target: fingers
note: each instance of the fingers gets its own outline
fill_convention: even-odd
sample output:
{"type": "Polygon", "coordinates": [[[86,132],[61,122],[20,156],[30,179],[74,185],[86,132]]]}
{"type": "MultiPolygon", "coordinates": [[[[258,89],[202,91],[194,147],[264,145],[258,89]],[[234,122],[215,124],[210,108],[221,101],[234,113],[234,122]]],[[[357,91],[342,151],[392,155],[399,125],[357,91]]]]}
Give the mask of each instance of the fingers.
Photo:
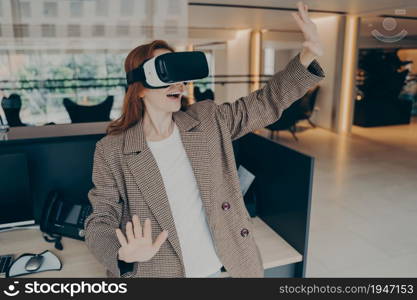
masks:
{"type": "Polygon", "coordinates": [[[158,251],[161,246],[166,240],[168,236],[168,232],[169,231],[165,230],[161,232],[156,239],[153,245],[158,251]]]}
{"type": "Polygon", "coordinates": [[[144,230],[143,228],[144,233],[143,237],[146,239],[150,239],[151,240],[152,238],[152,234],[151,223],[149,218],[146,218],[144,224],[144,230]]]}
{"type": "Polygon", "coordinates": [[[116,231],[116,235],[122,247],[127,245],[127,241],[124,235],[120,229],[118,228],[114,231],[116,231]]]}
{"type": "Polygon", "coordinates": [[[128,221],[126,225],[126,232],[127,238],[129,243],[133,241],[135,237],[134,237],[132,225],[132,222],[128,221]]]}
{"type": "Polygon", "coordinates": [[[297,4],[298,10],[298,14],[299,12],[300,16],[304,22],[308,22],[309,19],[307,11],[307,6],[302,2],[298,2],[297,4]]]}
{"type": "Polygon", "coordinates": [[[296,22],[302,31],[304,24],[304,23],[299,14],[300,13],[294,13],[296,12],[292,13],[292,15],[294,18],[296,22]]]}
{"type": "Polygon", "coordinates": [[[143,237],[142,231],[142,227],[140,223],[140,221],[138,215],[133,215],[132,219],[133,223],[133,231],[136,238],[140,238],[143,237]]]}

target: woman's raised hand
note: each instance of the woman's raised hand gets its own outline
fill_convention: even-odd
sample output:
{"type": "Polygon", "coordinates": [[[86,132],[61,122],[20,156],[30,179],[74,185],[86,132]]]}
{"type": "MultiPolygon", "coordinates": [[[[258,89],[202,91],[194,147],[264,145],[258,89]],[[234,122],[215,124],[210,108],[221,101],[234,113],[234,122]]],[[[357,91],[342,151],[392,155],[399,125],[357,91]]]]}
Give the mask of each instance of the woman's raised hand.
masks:
{"type": "Polygon", "coordinates": [[[305,66],[305,64],[309,65],[316,57],[323,55],[323,46],[318,33],[316,25],[311,20],[308,15],[308,6],[301,2],[297,3],[298,8],[298,12],[291,13],[293,16],[304,36],[303,49],[300,55],[300,59],[305,66]]]}
{"type": "Polygon", "coordinates": [[[118,252],[118,259],[122,260],[128,263],[135,262],[141,262],[150,260],[159,250],[162,244],[164,243],[168,236],[168,232],[165,230],[159,234],[154,243],[152,243],[152,231],[149,217],[145,220],[143,230],[138,216],[134,214],[132,218],[133,224],[129,221],[126,225],[126,233],[127,239],[119,228],[116,229],[116,234],[121,246],[118,252]]]}

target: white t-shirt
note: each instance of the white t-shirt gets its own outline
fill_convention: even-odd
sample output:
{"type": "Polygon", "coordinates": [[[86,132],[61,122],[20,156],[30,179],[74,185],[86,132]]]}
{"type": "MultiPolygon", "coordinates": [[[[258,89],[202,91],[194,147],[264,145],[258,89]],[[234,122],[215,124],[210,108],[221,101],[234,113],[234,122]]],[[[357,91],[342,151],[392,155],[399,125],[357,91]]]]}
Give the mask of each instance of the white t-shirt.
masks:
{"type": "Polygon", "coordinates": [[[167,138],[160,141],[146,141],[158,165],[164,184],[173,216],[182,252],[184,262],[186,277],[206,277],[220,269],[222,265],[216,253],[196,180],[189,160],[182,143],[180,133],[175,123],[174,129],[172,134],[167,138]]]}

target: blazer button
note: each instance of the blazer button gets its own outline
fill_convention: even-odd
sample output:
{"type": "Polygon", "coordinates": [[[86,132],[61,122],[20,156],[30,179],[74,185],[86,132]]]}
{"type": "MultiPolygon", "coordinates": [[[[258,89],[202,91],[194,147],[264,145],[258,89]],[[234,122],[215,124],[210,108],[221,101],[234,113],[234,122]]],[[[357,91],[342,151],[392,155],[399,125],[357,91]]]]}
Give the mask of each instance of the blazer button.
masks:
{"type": "Polygon", "coordinates": [[[223,202],[222,205],[222,209],[224,210],[228,210],[230,208],[230,204],[227,202],[223,202]]]}
{"type": "Polygon", "coordinates": [[[243,228],[241,231],[241,235],[244,237],[245,237],[249,234],[249,230],[247,228],[243,228]]]}

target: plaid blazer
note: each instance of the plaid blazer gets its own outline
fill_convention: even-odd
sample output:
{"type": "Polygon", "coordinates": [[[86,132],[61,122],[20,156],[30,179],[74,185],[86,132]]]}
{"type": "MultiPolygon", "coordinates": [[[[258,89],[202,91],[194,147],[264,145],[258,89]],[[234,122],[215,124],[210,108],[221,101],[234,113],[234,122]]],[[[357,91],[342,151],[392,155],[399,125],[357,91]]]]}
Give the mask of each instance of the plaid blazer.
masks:
{"type": "MultiPolygon", "coordinates": [[[[278,120],[283,111],[324,78],[324,73],[317,61],[313,61],[307,69],[301,63],[297,54],[283,70],[277,73],[260,89],[231,103],[218,104],[210,100],[193,103],[187,110],[174,112],[173,117],[180,131],[181,138],[195,175],[217,255],[231,277],[264,277],[262,260],[252,232],[252,221],[246,209],[240,189],[232,145],[232,141],[254,130],[264,127],[278,120]],[[223,202],[228,202],[231,207],[226,210],[222,209],[223,202]]],[[[107,277],[185,277],[181,248],[163,182],[155,160],[146,143],[141,121],[120,135],[107,135],[97,142],[95,152],[92,178],[94,187],[87,193],[94,211],[85,219],[85,242],[98,261],[105,266],[107,277]],[[120,271],[121,265],[117,258],[120,245],[115,233],[115,228],[120,228],[124,234],[126,222],[130,220],[133,214],[137,214],[142,224],[148,216],[151,221],[153,241],[162,230],[168,230],[168,237],[154,257],[148,261],[130,263],[131,269],[124,273],[120,271]]]]}

